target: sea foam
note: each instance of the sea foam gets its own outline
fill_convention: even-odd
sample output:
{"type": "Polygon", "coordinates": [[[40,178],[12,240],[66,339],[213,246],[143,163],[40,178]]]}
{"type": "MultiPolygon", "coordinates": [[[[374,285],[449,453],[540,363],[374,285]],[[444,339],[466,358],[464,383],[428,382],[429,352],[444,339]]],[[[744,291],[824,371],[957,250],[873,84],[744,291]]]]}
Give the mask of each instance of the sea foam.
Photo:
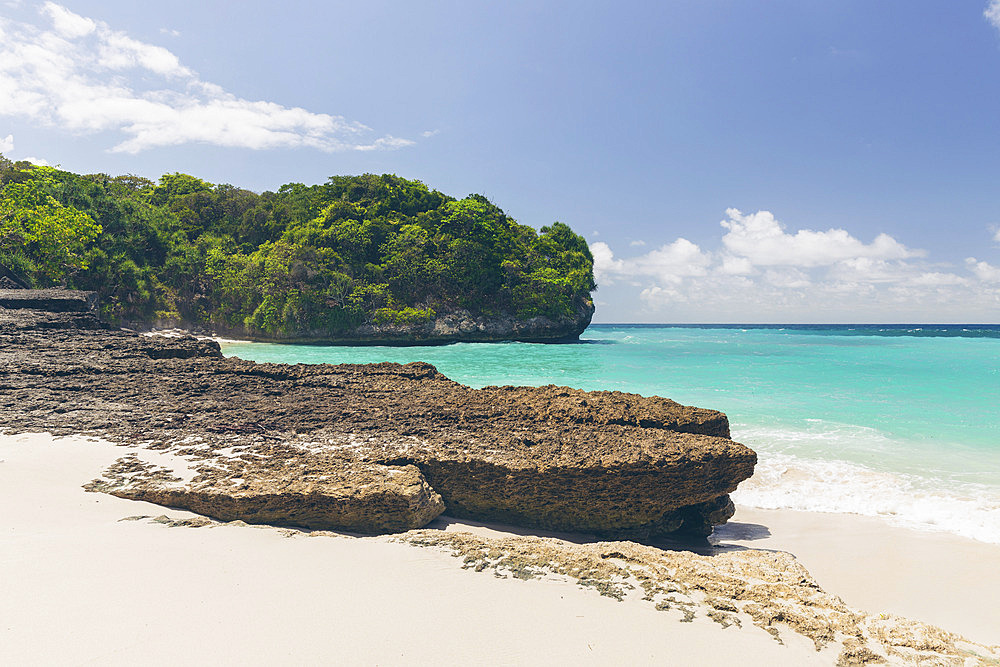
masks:
{"type": "Polygon", "coordinates": [[[881,518],[894,525],[915,529],[945,531],[984,542],[1000,545],[1000,490],[980,484],[954,484],[935,486],[924,479],[902,473],[874,470],[863,465],[837,460],[805,459],[792,454],[758,451],[759,460],[753,477],[743,483],[731,496],[736,504],[763,509],[788,509],[816,512],[848,513],[881,518]]]}

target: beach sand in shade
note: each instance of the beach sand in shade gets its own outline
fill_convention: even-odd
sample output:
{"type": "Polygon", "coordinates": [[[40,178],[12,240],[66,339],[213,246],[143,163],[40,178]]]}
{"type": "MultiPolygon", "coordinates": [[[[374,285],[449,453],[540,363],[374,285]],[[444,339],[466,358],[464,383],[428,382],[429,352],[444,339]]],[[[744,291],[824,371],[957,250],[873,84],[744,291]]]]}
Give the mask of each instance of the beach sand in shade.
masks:
{"type": "MultiPolygon", "coordinates": [[[[0,436],[0,664],[209,664],[226,663],[271,664],[335,663],[362,664],[709,664],[832,664],[837,651],[817,653],[807,639],[789,632],[782,647],[756,626],[724,628],[702,617],[685,624],[633,599],[617,602],[564,581],[505,579],[461,569],[459,560],[441,551],[391,542],[389,538],[309,537],[298,531],[227,524],[209,528],[173,527],[147,520],[121,521],[135,515],[198,518],[195,514],[83,491],[81,487],[121,454],[123,449],[106,443],[36,435],[0,436]]],[[[809,568],[808,532],[781,529],[781,511],[768,518],[770,538],[751,541],[756,548],[768,540],[786,540],[788,551],[802,551],[809,568]]],[[[919,597],[927,575],[938,576],[960,598],[973,594],[949,576],[964,562],[965,552],[956,551],[954,566],[939,573],[912,572],[913,581],[902,587],[919,597]]],[[[835,526],[840,545],[873,538],[862,531],[857,538],[848,525],[835,526]]],[[[867,576],[885,576],[885,564],[874,560],[856,565],[867,576]]],[[[760,517],[742,512],[733,529],[746,532],[760,517]]],[[[821,584],[838,593],[836,585],[823,579],[823,566],[816,558],[821,584]]],[[[503,527],[471,526],[470,530],[504,533],[503,527]]],[[[447,530],[462,530],[461,522],[449,521],[447,530]]],[[[889,567],[902,577],[903,568],[889,567]]]]}

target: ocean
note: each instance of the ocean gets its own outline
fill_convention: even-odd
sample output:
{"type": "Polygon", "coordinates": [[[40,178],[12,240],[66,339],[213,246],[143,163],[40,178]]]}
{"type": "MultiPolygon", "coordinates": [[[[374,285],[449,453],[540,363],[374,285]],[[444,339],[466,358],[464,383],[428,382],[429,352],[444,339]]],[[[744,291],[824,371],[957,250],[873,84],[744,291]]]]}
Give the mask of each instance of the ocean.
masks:
{"type": "Polygon", "coordinates": [[[556,384],[590,390],[617,390],[668,397],[681,403],[722,410],[729,416],[733,438],[753,448],[760,456],[755,475],[732,494],[736,504],[755,508],[850,513],[879,517],[893,524],[917,529],[946,531],[985,542],[1000,544],[1000,325],[591,325],[576,344],[552,345],[520,343],[486,344],[468,343],[429,347],[331,347],[232,342],[223,344],[223,353],[261,362],[310,363],[430,362],[450,378],[470,386],[556,384]]]}

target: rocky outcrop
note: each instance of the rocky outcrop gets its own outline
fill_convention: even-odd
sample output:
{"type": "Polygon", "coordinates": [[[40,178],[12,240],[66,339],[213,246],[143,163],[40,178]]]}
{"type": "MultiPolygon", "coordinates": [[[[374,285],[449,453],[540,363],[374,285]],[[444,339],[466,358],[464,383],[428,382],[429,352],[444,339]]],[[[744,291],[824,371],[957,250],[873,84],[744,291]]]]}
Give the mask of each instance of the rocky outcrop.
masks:
{"type": "Polygon", "coordinates": [[[0,290],[27,289],[30,287],[23,278],[2,263],[0,263],[0,290]]]}
{"type": "Polygon", "coordinates": [[[45,430],[57,433],[87,433],[138,446],[139,463],[123,461],[92,487],[119,495],[197,511],[216,518],[373,532],[395,531],[422,525],[442,511],[458,516],[535,527],[644,538],[680,531],[704,534],[733,514],[727,494],[752,473],[756,458],[751,450],[729,439],[728,421],[722,413],[619,392],[587,392],[561,387],[472,389],[451,381],[428,364],[320,365],[260,364],[222,356],[217,343],[191,337],[163,338],[108,328],[89,313],[53,313],[34,310],[0,309],[0,428],[10,431],[45,430]],[[142,452],[171,455],[187,474],[170,476],[150,473],[142,452]]]}
{"type": "Polygon", "coordinates": [[[75,290],[67,290],[55,288],[49,289],[0,289],[0,308],[13,309],[33,309],[50,312],[86,312],[94,309],[96,302],[96,294],[92,292],[75,290]]]}
{"type": "Polygon", "coordinates": [[[714,523],[724,523],[734,511],[726,495],[735,489],[734,482],[752,474],[753,456],[745,447],[724,438],[657,429],[652,433],[638,427],[610,425],[595,429],[540,426],[527,421],[518,428],[512,424],[510,432],[417,443],[397,442],[384,444],[382,451],[365,455],[393,465],[416,465],[442,495],[450,515],[547,529],[646,538],[684,529],[688,532],[709,535],[713,521],[704,518],[714,514],[714,523]]]}
{"type": "MultiPolygon", "coordinates": [[[[475,316],[464,310],[441,314],[426,323],[413,325],[370,324],[359,327],[343,340],[334,340],[335,343],[360,344],[433,344],[455,342],[494,342],[498,341],[549,342],[576,341],[589,325],[595,312],[592,300],[580,299],[577,304],[577,312],[571,317],[553,319],[543,316],[524,319],[518,319],[510,315],[488,318],[483,316],[475,316]]],[[[323,334],[317,334],[314,339],[323,339],[323,334]]]]}
{"type": "Polygon", "coordinates": [[[366,324],[337,334],[321,329],[282,334],[270,333],[242,326],[230,327],[218,325],[206,327],[176,320],[164,320],[153,323],[158,328],[178,328],[199,331],[209,334],[265,342],[336,345],[390,345],[401,346],[446,344],[456,342],[491,342],[510,341],[544,343],[575,342],[591,322],[595,310],[592,300],[580,298],[576,305],[576,311],[572,316],[552,319],[543,315],[522,320],[508,314],[491,317],[476,315],[464,310],[441,313],[426,322],[410,324],[366,324]]]}
{"type": "Polygon", "coordinates": [[[304,458],[293,449],[277,452],[272,449],[265,457],[258,449],[249,460],[219,458],[214,466],[205,466],[194,479],[186,481],[174,474],[172,470],[150,464],[135,454],[124,457],[106,471],[104,477],[87,485],[88,490],[105,492],[115,496],[173,507],[182,507],[223,521],[238,520],[256,524],[288,525],[320,530],[345,530],[366,533],[393,533],[424,526],[444,511],[443,501],[414,466],[385,466],[369,464],[346,457],[314,454],[304,458]]]}

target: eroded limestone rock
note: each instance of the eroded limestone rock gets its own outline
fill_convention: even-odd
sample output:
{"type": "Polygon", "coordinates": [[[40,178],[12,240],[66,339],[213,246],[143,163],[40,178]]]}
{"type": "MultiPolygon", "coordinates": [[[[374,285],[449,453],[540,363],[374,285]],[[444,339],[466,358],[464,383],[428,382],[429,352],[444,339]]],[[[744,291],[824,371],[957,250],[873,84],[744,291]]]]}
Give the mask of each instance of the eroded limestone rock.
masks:
{"type": "Polygon", "coordinates": [[[253,524],[287,525],[320,530],[343,530],[371,534],[399,532],[422,527],[442,513],[444,506],[440,496],[430,488],[420,471],[413,466],[386,466],[366,464],[349,458],[298,453],[286,447],[279,447],[283,455],[256,455],[243,458],[215,457],[210,465],[200,465],[194,478],[186,481],[166,469],[144,462],[136,453],[120,459],[103,476],[87,485],[87,490],[104,492],[119,497],[190,510],[221,521],[241,520],[253,524]]]}
{"type": "Polygon", "coordinates": [[[110,470],[106,490],[228,519],[377,532],[406,529],[435,517],[441,500],[452,515],[544,528],[642,539],[679,530],[705,534],[732,515],[728,494],[753,473],[755,453],[729,438],[728,422],[722,413],[619,392],[586,392],[563,387],[471,389],[448,379],[429,364],[317,365],[260,364],[222,356],[215,341],[148,336],[106,327],[89,313],[56,313],[0,308],[0,429],[89,434],[187,457],[198,477],[181,485],[160,478],[122,484],[110,470]]]}

